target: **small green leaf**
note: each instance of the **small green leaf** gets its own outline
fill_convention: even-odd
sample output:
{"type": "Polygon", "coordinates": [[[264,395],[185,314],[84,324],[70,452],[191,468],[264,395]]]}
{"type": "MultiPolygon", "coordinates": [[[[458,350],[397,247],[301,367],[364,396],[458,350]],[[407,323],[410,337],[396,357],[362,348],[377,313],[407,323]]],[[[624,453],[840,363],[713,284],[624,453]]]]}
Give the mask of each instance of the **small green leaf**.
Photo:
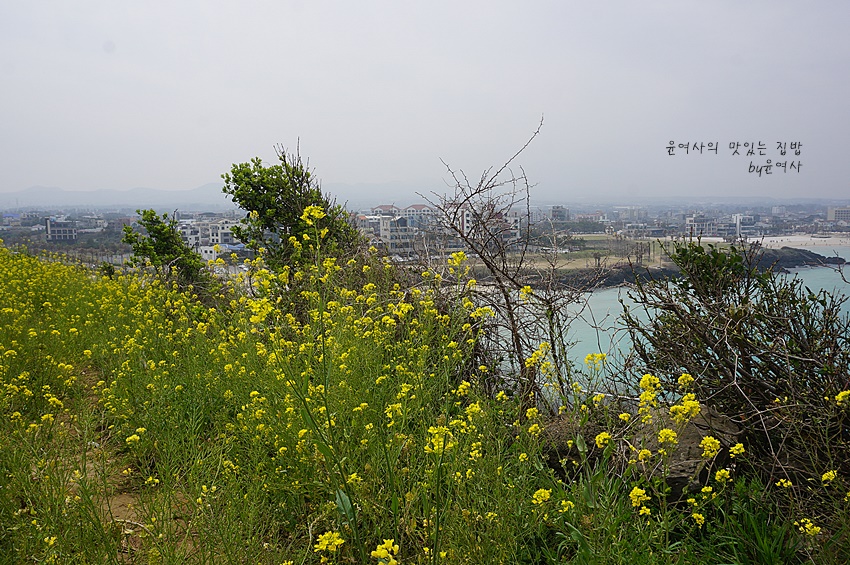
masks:
{"type": "Polygon", "coordinates": [[[315,444],[320,453],[324,456],[327,461],[333,461],[333,454],[329,446],[322,442],[316,442],[315,444]]]}
{"type": "Polygon", "coordinates": [[[349,524],[354,524],[354,509],[347,494],[341,489],[336,490],[336,506],[340,513],[345,517],[349,524]]]}
{"type": "Polygon", "coordinates": [[[314,432],[318,433],[318,430],[314,422],[306,408],[301,408],[301,414],[304,424],[314,432]]]}
{"type": "Polygon", "coordinates": [[[578,450],[582,454],[587,454],[587,446],[583,437],[580,433],[576,437],[575,444],[578,450]]]}

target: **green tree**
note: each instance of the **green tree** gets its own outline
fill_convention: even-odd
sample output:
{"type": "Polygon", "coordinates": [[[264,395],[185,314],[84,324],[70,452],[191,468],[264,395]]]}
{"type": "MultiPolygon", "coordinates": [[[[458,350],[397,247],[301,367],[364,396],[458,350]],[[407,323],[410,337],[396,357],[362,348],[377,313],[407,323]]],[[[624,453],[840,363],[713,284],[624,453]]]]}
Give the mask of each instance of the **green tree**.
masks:
{"type": "Polygon", "coordinates": [[[265,166],[260,158],[255,158],[247,163],[233,164],[230,173],[222,175],[225,185],[222,190],[232,197],[233,202],[247,212],[240,225],[233,228],[234,235],[257,253],[263,247],[267,264],[274,269],[301,261],[301,246],[294,243],[303,244],[304,236],[314,232],[314,227],[306,224],[301,218],[304,209],[310,206],[318,206],[326,215],[317,221],[318,230],[328,229],[323,240],[324,253],[339,254],[351,249],[361,241],[361,236],[351,222],[344,208],[322,192],[317,181],[298,153],[289,153],[281,147],[276,147],[279,164],[265,166]]]}
{"type": "Polygon", "coordinates": [[[151,266],[158,275],[169,280],[175,280],[184,288],[190,285],[203,287],[212,280],[202,258],[183,241],[177,227],[177,221],[174,215],[164,214],[160,216],[154,209],[136,210],[140,216],[139,225],[144,229],[144,233],[135,231],[129,226],[124,226],[123,242],[131,246],[133,255],[130,261],[131,265],[142,266],[151,266]]]}

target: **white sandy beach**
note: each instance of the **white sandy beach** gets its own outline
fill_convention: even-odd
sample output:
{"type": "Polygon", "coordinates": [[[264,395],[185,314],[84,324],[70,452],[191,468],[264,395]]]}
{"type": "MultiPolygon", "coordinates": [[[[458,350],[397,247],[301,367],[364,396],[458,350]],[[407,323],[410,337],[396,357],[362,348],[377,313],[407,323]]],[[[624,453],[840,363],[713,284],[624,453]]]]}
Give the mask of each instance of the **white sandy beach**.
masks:
{"type": "Polygon", "coordinates": [[[765,247],[774,248],[780,248],[786,246],[799,248],[802,247],[822,248],[837,247],[850,247],[850,235],[842,237],[812,237],[809,235],[794,235],[790,236],[765,237],[762,242],[765,247]]]}

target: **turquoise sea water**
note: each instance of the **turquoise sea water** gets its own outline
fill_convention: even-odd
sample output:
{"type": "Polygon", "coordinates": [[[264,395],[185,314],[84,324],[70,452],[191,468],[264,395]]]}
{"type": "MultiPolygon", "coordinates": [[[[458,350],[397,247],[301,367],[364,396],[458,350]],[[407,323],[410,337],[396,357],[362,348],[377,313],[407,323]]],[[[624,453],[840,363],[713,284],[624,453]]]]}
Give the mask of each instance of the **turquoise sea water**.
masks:
{"type": "MultiPolygon", "coordinates": [[[[572,346],[570,357],[573,361],[580,364],[588,353],[605,352],[613,356],[621,356],[630,349],[630,340],[619,320],[622,309],[620,298],[629,303],[626,289],[621,287],[597,290],[586,295],[587,304],[585,308],[575,305],[569,310],[571,314],[578,313],[578,317],[570,324],[569,339],[576,343],[572,346]]],[[[842,280],[841,275],[834,269],[822,267],[796,269],[790,276],[800,277],[805,285],[814,290],[824,289],[829,291],[850,295],[850,286],[842,280]]],[[[850,247],[820,248],[805,247],[826,256],[837,255],[850,262],[850,247]]],[[[850,265],[845,271],[850,281],[850,265]]],[[[845,307],[850,315],[850,303],[846,303],[845,307]]]]}

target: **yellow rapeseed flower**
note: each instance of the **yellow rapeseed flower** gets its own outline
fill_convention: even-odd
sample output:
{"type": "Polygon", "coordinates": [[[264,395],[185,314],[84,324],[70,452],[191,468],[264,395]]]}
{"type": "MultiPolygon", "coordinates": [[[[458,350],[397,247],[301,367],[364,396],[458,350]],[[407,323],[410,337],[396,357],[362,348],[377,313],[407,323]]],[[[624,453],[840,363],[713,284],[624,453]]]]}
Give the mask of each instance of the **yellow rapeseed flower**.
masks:
{"type": "Polygon", "coordinates": [[[537,505],[542,504],[547,501],[551,498],[551,489],[543,489],[541,488],[534,493],[532,497],[532,503],[537,505]]]}
{"type": "Polygon", "coordinates": [[[311,226],[314,224],[314,220],[318,220],[324,218],[326,215],[322,208],[318,206],[314,205],[310,205],[305,208],[301,216],[301,218],[306,224],[311,226]]]}
{"type": "Polygon", "coordinates": [[[644,374],[639,383],[640,389],[645,390],[657,391],[660,387],[660,380],[656,377],[650,374],[644,374]]]}
{"type": "Polygon", "coordinates": [[[607,359],[607,354],[603,353],[589,353],[584,360],[585,365],[590,369],[596,370],[596,371],[600,370],[603,364],[607,359]]]}
{"type": "Polygon", "coordinates": [[[441,456],[443,453],[452,449],[457,443],[449,429],[444,426],[431,426],[428,430],[431,435],[431,437],[423,450],[428,453],[434,453],[441,456]]]}
{"type": "Polygon", "coordinates": [[[745,449],[742,443],[737,443],[729,449],[730,457],[734,458],[738,455],[745,453],[745,449]]]}
{"type": "Polygon", "coordinates": [[[705,520],[704,516],[700,513],[693,513],[691,516],[698,526],[700,529],[704,524],[705,520]]]}
{"type": "Polygon", "coordinates": [[[651,409],[657,406],[656,396],[661,387],[659,379],[651,374],[644,374],[640,381],[639,385],[642,391],[639,397],[639,407],[638,412],[643,423],[650,423],[652,419],[651,409]]]}
{"type": "Polygon", "coordinates": [[[634,487],[629,495],[630,500],[633,507],[637,507],[642,506],[643,503],[650,500],[650,497],[647,495],[645,490],[638,487],[634,487]]]}
{"type": "Polygon", "coordinates": [[[817,536],[821,532],[821,528],[815,525],[809,518],[804,518],[799,521],[795,521],[793,525],[797,526],[800,532],[812,537],[817,536]]]}
{"type": "Polygon", "coordinates": [[[383,560],[388,565],[395,565],[399,562],[394,558],[397,556],[400,549],[399,545],[395,543],[394,539],[384,539],[383,543],[378,545],[371,553],[372,557],[383,560]]]}
{"type": "Polygon", "coordinates": [[[658,441],[662,444],[667,443],[672,445],[676,445],[678,443],[677,434],[676,432],[668,428],[665,428],[659,431],[658,441]]]}
{"type": "Polygon", "coordinates": [[[683,424],[698,415],[700,411],[700,406],[693,393],[689,393],[684,396],[680,405],[671,406],[669,411],[674,421],[678,424],[683,424]]]}
{"type": "Polygon", "coordinates": [[[450,267],[458,267],[462,264],[468,259],[464,251],[459,251],[451,254],[450,258],[447,262],[450,267]]]}
{"type": "Polygon", "coordinates": [[[686,373],[682,373],[682,374],[678,379],[678,383],[682,388],[686,388],[694,382],[694,378],[690,374],[686,373]]]}
{"type": "Polygon", "coordinates": [[[317,542],[314,546],[314,551],[318,552],[323,551],[335,552],[338,547],[343,544],[345,540],[340,535],[338,532],[329,532],[322,534],[318,537],[317,542]]]}
{"type": "Polygon", "coordinates": [[[719,440],[711,436],[705,436],[700,443],[700,445],[703,449],[702,457],[707,458],[711,458],[717,455],[719,451],[721,446],[719,440]]]}

